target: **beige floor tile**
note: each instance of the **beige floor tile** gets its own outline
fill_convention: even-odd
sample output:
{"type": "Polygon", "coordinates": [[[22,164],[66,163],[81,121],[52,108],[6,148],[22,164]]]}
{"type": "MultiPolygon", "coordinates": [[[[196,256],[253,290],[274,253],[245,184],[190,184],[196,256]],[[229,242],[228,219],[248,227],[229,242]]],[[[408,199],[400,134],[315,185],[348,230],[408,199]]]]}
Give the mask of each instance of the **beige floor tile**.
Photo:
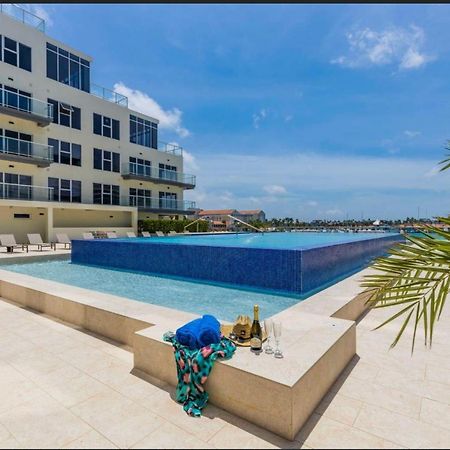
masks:
{"type": "Polygon", "coordinates": [[[347,425],[352,425],[354,422],[360,410],[362,403],[360,400],[356,400],[337,393],[329,393],[316,409],[315,413],[321,414],[325,416],[347,425]]]}
{"type": "Polygon", "coordinates": [[[69,449],[112,449],[119,448],[95,430],[92,430],[71,442],[63,446],[62,448],[69,449]]]}
{"type": "Polygon", "coordinates": [[[132,448],[147,449],[145,448],[168,449],[195,449],[212,448],[207,443],[199,439],[193,435],[170,423],[164,423],[154,431],[133,446],[132,448]]]}
{"type": "Polygon", "coordinates": [[[76,405],[69,409],[92,427],[120,448],[130,447],[161,426],[164,420],[152,413],[147,409],[135,403],[111,389],[106,393],[99,394],[92,397],[88,400],[76,405]]]}
{"type": "Polygon", "coordinates": [[[391,440],[400,445],[410,448],[447,448],[450,444],[450,433],[446,430],[425,423],[421,421],[398,414],[389,411],[378,407],[368,405],[364,405],[361,410],[355,422],[354,427],[381,437],[387,440],[391,440]]]}
{"type": "Polygon", "coordinates": [[[29,448],[57,448],[81,436],[90,430],[87,424],[74,415],[45,393],[43,393],[34,397],[26,403],[9,410],[7,412],[0,415],[0,421],[11,433],[21,446],[29,448]]]}
{"type": "Polygon", "coordinates": [[[438,365],[432,364],[428,364],[426,368],[426,373],[425,378],[430,381],[448,385],[450,386],[450,370],[444,367],[438,365]]]}
{"type": "Polygon", "coordinates": [[[436,401],[424,398],[422,404],[421,412],[420,416],[420,420],[427,423],[444,428],[450,431],[450,406],[436,401]]]}

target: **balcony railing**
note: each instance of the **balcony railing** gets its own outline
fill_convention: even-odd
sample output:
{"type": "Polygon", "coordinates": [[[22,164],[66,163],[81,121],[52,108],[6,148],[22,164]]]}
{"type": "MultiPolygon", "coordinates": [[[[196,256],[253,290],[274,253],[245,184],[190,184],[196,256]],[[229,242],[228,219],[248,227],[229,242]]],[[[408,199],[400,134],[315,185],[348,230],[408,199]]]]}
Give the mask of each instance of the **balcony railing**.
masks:
{"type": "Polygon", "coordinates": [[[14,184],[6,183],[0,183],[0,199],[26,200],[33,201],[53,201],[53,188],[39,186],[27,185],[14,184]]]}
{"type": "Polygon", "coordinates": [[[127,97],[112,90],[107,88],[105,88],[95,84],[91,84],[90,89],[90,93],[95,96],[119,105],[121,106],[128,107],[128,99],[127,97]]]}
{"type": "Polygon", "coordinates": [[[186,213],[187,211],[195,209],[196,205],[194,201],[179,200],[164,198],[143,197],[137,196],[129,196],[122,199],[130,206],[137,206],[139,209],[153,211],[151,210],[164,212],[165,211],[172,211],[182,213],[186,213]]]}
{"type": "Polygon", "coordinates": [[[183,156],[183,147],[180,146],[176,144],[162,142],[160,141],[159,140],[157,150],[160,151],[171,154],[179,156],[183,156]]]}
{"type": "Polygon", "coordinates": [[[52,146],[37,143],[8,137],[0,136],[0,154],[9,155],[15,158],[29,158],[33,160],[41,161],[48,164],[54,161],[53,160],[54,150],[52,146]]]}
{"type": "Polygon", "coordinates": [[[181,186],[189,188],[194,188],[196,183],[196,176],[174,171],[156,168],[146,165],[130,162],[122,164],[122,176],[125,178],[131,178],[142,179],[159,183],[169,184],[181,186]]]}
{"type": "Polygon", "coordinates": [[[0,102],[1,112],[8,113],[15,116],[35,121],[42,125],[50,123],[53,119],[53,105],[28,96],[24,95],[1,88],[0,91],[0,102]]]}
{"type": "Polygon", "coordinates": [[[14,4],[0,4],[0,13],[7,15],[20,22],[33,27],[44,33],[45,33],[45,20],[22,8],[14,4]]]}

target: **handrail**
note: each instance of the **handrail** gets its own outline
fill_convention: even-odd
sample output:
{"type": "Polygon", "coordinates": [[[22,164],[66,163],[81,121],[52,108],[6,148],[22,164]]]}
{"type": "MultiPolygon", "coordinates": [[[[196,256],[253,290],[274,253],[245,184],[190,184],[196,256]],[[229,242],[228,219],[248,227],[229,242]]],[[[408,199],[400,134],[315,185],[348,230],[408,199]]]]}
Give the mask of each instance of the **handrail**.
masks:
{"type": "Polygon", "coordinates": [[[198,228],[198,222],[205,219],[199,218],[185,226],[183,230],[184,231],[186,231],[188,227],[189,227],[195,223],[197,223],[197,232],[199,231],[198,228]]]}
{"type": "Polygon", "coordinates": [[[264,234],[264,231],[246,222],[231,215],[226,215],[229,217],[255,230],[264,234]]]}

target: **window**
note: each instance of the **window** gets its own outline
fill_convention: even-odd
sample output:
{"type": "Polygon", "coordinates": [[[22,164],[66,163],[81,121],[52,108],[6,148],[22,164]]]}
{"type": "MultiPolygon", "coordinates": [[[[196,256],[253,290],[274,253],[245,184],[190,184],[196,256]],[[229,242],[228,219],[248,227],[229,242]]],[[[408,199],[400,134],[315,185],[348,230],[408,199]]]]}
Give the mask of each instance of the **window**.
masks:
{"type": "Polygon", "coordinates": [[[15,199],[32,200],[32,177],[27,175],[14,174],[8,173],[4,173],[0,172],[0,198],[7,199],[15,199]]]}
{"type": "Polygon", "coordinates": [[[15,88],[0,84],[0,104],[14,109],[18,109],[22,111],[31,112],[31,101],[32,97],[30,93],[16,89],[15,88]]]}
{"type": "Polygon", "coordinates": [[[94,113],[93,116],[93,130],[94,134],[100,135],[118,140],[120,140],[120,122],[114,119],[94,113]]]}
{"type": "Polygon", "coordinates": [[[0,36],[0,60],[4,62],[28,71],[31,72],[32,63],[31,62],[31,48],[27,46],[9,38],[5,36],[0,36]]]}
{"type": "Polygon", "coordinates": [[[144,176],[150,177],[152,176],[151,171],[151,161],[133,157],[129,157],[129,169],[131,174],[139,175],[144,176]]]}
{"type": "Polygon", "coordinates": [[[64,126],[73,128],[81,130],[81,109],[52,99],[48,99],[48,103],[53,104],[53,122],[64,126]]]}
{"type": "Polygon", "coordinates": [[[81,203],[81,181],[73,180],[62,179],[50,177],[48,179],[48,187],[53,189],[53,201],[66,202],[81,203]]]}
{"type": "Polygon", "coordinates": [[[175,193],[163,192],[159,192],[159,207],[163,209],[178,209],[177,206],[177,194],[175,193]]]}
{"type": "Polygon", "coordinates": [[[0,129],[0,152],[11,154],[16,154],[22,156],[31,156],[32,150],[32,136],[28,134],[15,132],[10,130],[4,130],[0,129]]]}
{"type": "Polygon", "coordinates": [[[157,123],[152,122],[135,116],[130,114],[130,142],[145,146],[151,148],[157,149],[157,137],[158,127],[157,123]]]}
{"type": "Polygon", "coordinates": [[[90,92],[90,62],[52,44],[47,43],[47,77],[86,92],[90,92]]]}
{"type": "Polygon", "coordinates": [[[30,219],[31,217],[31,215],[30,214],[20,213],[14,213],[14,218],[17,219],[15,218],[22,219],[30,219]]]}
{"type": "Polygon", "coordinates": [[[53,147],[54,150],[53,157],[54,162],[62,164],[77,166],[81,166],[81,145],[58,140],[50,138],[48,138],[48,145],[53,147]]]}
{"type": "Polygon", "coordinates": [[[130,188],[129,191],[129,202],[130,206],[134,206],[146,208],[151,208],[151,190],[142,189],[130,188]]]}
{"type": "Polygon", "coordinates": [[[120,187],[115,185],[101,184],[97,183],[93,183],[93,204],[101,204],[120,205],[120,187]]]}
{"type": "Polygon", "coordinates": [[[121,154],[105,150],[94,148],[93,152],[94,168],[95,169],[107,171],[120,173],[120,155],[121,154]]]}
{"type": "Polygon", "coordinates": [[[159,166],[159,178],[169,180],[177,180],[177,168],[178,167],[160,163],[159,166]]]}

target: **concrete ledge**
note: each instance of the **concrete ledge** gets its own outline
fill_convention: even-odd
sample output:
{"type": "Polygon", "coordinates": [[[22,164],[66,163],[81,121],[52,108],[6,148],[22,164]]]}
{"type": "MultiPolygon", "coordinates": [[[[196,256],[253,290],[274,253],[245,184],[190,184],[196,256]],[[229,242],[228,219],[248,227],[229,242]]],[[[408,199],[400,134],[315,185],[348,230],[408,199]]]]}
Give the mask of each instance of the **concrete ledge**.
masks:
{"type": "MultiPolygon", "coordinates": [[[[295,328],[284,328],[283,332],[282,347],[285,357],[281,360],[265,354],[257,355],[250,352],[248,348],[238,348],[232,359],[227,361],[217,360],[206,386],[211,402],[219,407],[288,439],[293,440],[298,432],[356,352],[355,326],[353,322],[330,318],[309,314],[305,314],[297,319],[295,328]]],[[[177,384],[176,369],[172,346],[161,339],[167,328],[157,325],[137,332],[134,347],[134,369],[173,385],[177,384]]]]}

